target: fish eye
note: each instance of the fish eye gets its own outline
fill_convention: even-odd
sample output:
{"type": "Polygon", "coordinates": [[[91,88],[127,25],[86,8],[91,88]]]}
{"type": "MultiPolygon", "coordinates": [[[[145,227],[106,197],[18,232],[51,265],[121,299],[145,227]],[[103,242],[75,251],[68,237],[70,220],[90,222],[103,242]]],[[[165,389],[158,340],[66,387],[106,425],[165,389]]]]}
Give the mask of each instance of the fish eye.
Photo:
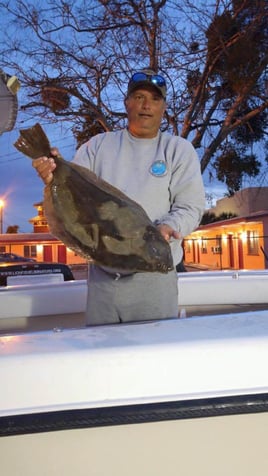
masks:
{"type": "Polygon", "coordinates": [[[149,247],[149,252],[151,256],[152,257],[157,259],[161,258],[161,254],[158,248],[152,244],[149,247]]]}

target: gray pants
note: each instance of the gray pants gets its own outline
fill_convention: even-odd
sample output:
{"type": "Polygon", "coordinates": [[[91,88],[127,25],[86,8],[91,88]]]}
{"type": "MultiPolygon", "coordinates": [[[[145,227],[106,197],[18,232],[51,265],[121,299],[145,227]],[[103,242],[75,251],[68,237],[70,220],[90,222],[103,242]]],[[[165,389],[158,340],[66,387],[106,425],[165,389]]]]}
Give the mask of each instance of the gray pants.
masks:
{"type": "Polygon", "coordinates": [[[100,268],[94,265],[90,265],[88,281],[88,297],[86,313],[86,325],[94,325],[111,324],[123,322],[128,322],[152,320],[178,317],[178,297],[177,276],[175,271],[172,271],[167,274],[157,273],[138,273],[120,277],[116,279],[116,275],[107,273],[100,268]]]}

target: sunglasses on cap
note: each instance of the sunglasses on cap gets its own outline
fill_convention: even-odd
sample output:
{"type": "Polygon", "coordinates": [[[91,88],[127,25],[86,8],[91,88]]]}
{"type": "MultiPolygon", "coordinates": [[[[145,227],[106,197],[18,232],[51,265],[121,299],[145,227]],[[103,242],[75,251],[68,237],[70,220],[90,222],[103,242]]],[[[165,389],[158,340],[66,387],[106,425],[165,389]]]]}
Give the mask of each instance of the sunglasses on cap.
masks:
{"type": "Polygon", "coordinates": [[[152,74],[147,74],[144,72],[137,72],[132,75],[130,82],[132,82],[136,83],[137,82],[146,81],[150,82],[156,86],[161,87],[159,88],[164,87],[166,86],[166,82],[164,78],[160,75],[156,74],[150,75],[152,74]]]}

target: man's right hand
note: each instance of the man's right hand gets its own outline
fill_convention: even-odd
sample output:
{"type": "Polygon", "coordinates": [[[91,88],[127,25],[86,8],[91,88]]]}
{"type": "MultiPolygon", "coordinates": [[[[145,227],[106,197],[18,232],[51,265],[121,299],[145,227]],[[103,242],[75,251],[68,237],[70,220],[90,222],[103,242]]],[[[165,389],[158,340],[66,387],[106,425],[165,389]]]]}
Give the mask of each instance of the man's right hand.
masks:
{"type": "MultiPolygon", "coordinates": [[[[56,167],[56,163],[52,157],[49,158],[45,156],[37,159],[33,160],[32,164],[33,166],[36,170],[39,176],[47,186],[52,180],[53,178],[53,171],[54,171],[56,167]]],[[[57,149],[52,149],[51,151],[52,155],[57,155],[58,153],[57,149]]]]}

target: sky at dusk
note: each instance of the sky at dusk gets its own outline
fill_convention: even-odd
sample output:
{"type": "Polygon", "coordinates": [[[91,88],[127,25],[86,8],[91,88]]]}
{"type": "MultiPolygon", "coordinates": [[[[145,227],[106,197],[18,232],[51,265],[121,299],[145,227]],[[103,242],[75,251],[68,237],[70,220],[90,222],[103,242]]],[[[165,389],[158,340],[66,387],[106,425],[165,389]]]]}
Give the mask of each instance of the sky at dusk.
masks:
{"type": "MultiPolygon", "coordinates": [[[[3,211],[3,230],[5,233],[8,226],[18,225],[20,233],[33,232],[33,227],[28,221],[38,214],[34,204],[38,203],[43,200],[43,183],[36,173],[31,164],[31,160],[19,152],[13,145],[19,136],[19,130],[33,126],[36,122],[40,122],[50,141],[51,145],[57,147],[63,157],[67,160],[72,160],[76,149],[76,144],[71,131],[71,125],[67,126],[63,126],[61,122],[50,124],[40,117],[33,119],[25,112],[19,110],[16,122],[13,130],[0,135],[0,197],[5,203],[3,211]]],[[[213,200],[207,203],[207,208],[215,205],[216,201],[225,196],[226,192],[226,186],[215,179],[210,183],[207,171],[203,176],[206,191],[213,200]]],[[[16,29],[16,24],[10,23],[8,15],[3,16],[2,22],[3,24],[0,33],[0,39],[4,44],[7,26],[11,35],[13,27],[15,36],[21,34],[21,41],[31,41],[29,36],[25,37],[25,32],[16,29]]],[[[23,103],[22,98],[26,92],[21,88],[18,93],[18,99],[19,107],[23,103]]],[[[10,75],[15,74],[9,69],[6,73],[10,75]]],[[[264,154],[262,151],[260,155],[260,161],[264,154]]]]}
{"type": "MultiPolygon", "coordinates": [[[[36,173],[32,166],[31,160],[19,152],[13,145],[19,136],[19,129],[33,126],[37,121],[33,120],[26,124],[20,124],[19,115],[17,121],[13,130],[8,132],[3,133],[0,137],[0,199],[4,200],[5,204],[3,211],[3,231],[6,232],[7,227],[11,225],[18,225],[20,233],[32,232],[34,227],[27,221],[37,215],[37,210],[33,205],[43,200],[43,183],[36,173]]],[[[67,160],[71,160],[75,152],[75,142],[70,133],[63,131],[60,126],[44,124],[40,121],[49,139],[52,146],[58,147],[63,157],[67,160]]]]}

